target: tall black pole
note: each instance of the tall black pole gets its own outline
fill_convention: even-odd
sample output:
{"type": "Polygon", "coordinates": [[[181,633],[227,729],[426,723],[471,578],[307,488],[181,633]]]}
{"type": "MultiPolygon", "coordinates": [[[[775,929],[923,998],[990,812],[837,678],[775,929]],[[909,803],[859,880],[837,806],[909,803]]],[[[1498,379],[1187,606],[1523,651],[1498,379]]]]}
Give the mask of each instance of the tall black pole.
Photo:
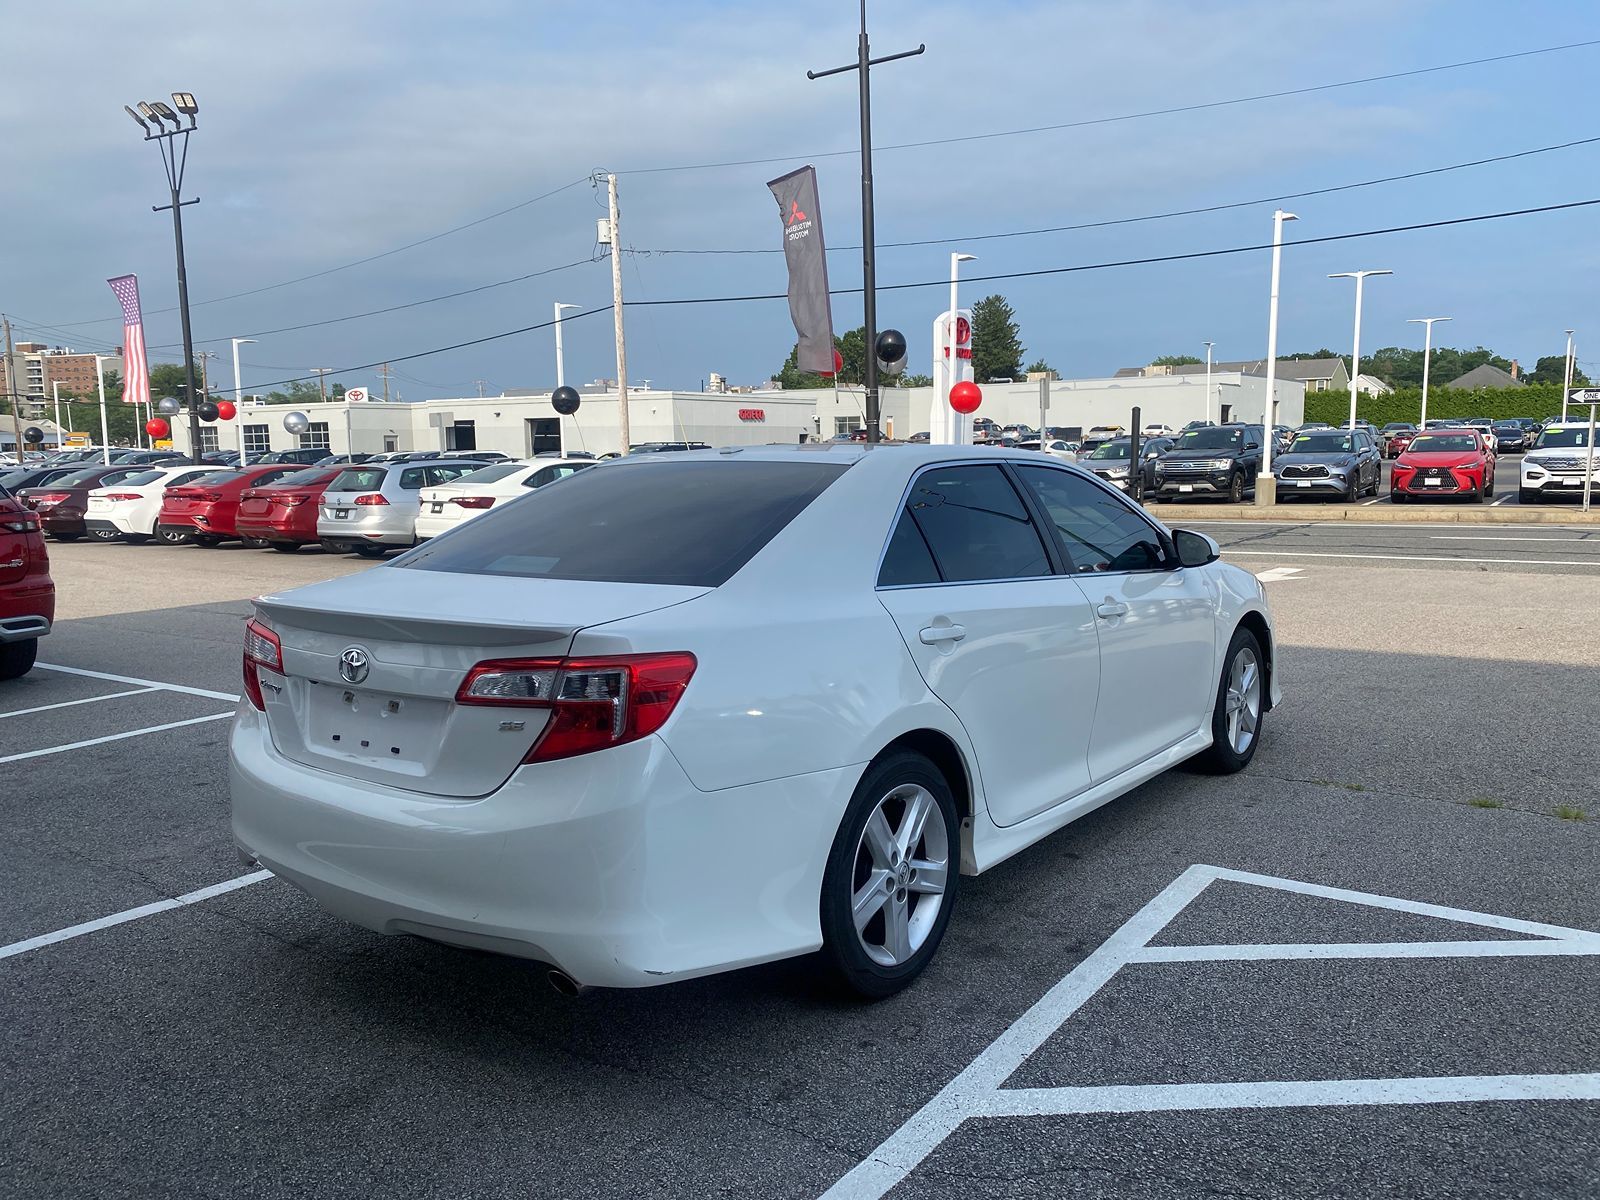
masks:
{"type": "Polygon", "coordinates": [[[181,201],[178,187],[175,183],[171,190],[171,205],[173,217],[177,270],[178,293],[181,321],[191,449],[191,460],[198,465],[202,462],[201,427],[199,412],[200,398],[197,399],[190,311],[187,289],[186,268],[181,217],[181,201]]]}
{"type": "Polygon", "coordinates": [[[875,236],[870,107],[870,52],[866,21],[866,0],[861,0],[858,57],[861,158],[864,332],[865,357],[864,373],[866,437],[869,444],[881,441],[881,413],[876,355],[875,236]]]}

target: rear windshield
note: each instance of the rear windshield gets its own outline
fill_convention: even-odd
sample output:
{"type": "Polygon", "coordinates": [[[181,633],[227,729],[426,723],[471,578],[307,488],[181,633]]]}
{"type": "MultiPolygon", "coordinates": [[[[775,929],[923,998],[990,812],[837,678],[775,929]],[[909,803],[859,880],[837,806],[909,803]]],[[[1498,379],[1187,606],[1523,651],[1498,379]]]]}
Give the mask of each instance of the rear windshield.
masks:
{"type": "Polygon", "coordinates": [[[372,491],[381,487],[387,471],[381,467],[362,467],[349,469],[339,473],[328,486],[327,490],[331,492],[356,491],[372,491]]]}
{"type": "Polygon", "coordinates": [[[94,467],[77,471],[50,481],[50,486],[61,488],[70,488],[89,484],[98,475],[105,469],[102,463],[94,467]]]}
{"type": "Polygon", "coordinates": [[[461,476],[453,482],[471,484],[491,483],[504,478],[518,471],[527,469],[525,464],[514,462],[506,462],[486,467],[461,476]]]}
{"type": "Polygon", "coordinates": [[[244,477],[245,472],[234,470],[221,470],[190,480],[186,486],[198,486],[202,484],[208,487],[231,483],[244,477]]]}
{"type": "Polygon", "coordinates": [[[678,461],[666,454],[647,465],[604,467],[577,472],[558,487],[540,488],[511,504],[497,508],[395,561],[391,566],[449,572],[578,580],[715,587],[727,581],[847,468],[833,463],[754,461],[678,461]]]}
{"type": "Polygon", "coordinates": [[[283,487],[291,487],[315,485],[327,477],[329,468],[323,467],[314,467],[277,477],[269,478],[262,486],[283,487]]]}
{"type": "Polygon", "coordinates": [[[135,473],[122,479],[118,483],[133,486],[141,486],[145,484],[153,483],[164,477],[166,473],[164,470],[154,469],[135,473]]]}

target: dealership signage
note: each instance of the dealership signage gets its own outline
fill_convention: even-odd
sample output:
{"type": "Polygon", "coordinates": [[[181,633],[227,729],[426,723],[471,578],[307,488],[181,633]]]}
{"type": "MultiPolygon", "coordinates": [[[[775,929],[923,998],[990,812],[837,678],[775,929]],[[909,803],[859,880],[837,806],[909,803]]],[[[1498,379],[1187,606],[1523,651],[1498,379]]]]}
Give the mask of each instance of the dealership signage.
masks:
{"type": "Polygon", "coordinates": [[[752,422],[764,422],[766,418],[765,410],[761,408],[742,408],[738,410],[738,416],[741,421],[752,422]]]}

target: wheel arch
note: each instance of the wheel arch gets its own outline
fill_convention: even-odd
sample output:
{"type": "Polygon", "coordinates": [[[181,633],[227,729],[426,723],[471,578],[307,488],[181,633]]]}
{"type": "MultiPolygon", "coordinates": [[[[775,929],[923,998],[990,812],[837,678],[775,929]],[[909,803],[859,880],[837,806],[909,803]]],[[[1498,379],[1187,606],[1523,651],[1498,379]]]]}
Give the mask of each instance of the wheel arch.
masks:
{"type": "Polygon", "coordinates": [[[1272,685],[1275,669],[1275,650],[1269,624],[1260,612],[1249,610],[1242,615],[1236,628],[1248,629],[1256,638],[1262,649],[1266,676],[1266,686],[1263,693],[1264,711],[1270,711],[1272,707],[1272,685]]]}
{"type": "Polygon", "coordinates": [[[949,784],[964,828],[969,828],[975,812],[975,793],[971,771],[961,750],[947,734],[930,728],[919,728],[899,735],[881,749],[873,759],[873,763],[896,751],[908,751],[919,754],[931,761],[944,776],[949,784]]]}

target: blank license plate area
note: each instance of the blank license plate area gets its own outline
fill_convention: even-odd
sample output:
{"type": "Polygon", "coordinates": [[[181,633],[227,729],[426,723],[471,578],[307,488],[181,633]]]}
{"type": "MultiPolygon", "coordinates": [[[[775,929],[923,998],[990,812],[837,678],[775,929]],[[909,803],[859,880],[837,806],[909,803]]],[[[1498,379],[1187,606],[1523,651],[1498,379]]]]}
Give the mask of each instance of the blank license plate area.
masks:
{"type": "Polygon", "coordinates": [[[430,697],[413,697],[308,681],[308,718],[304,725],[307,747],[336,757],[343,756],[392,767],[429,765],[433,758],[453,702],[430,697]]]}
{"type": "Polygon", "coordinates": [[[348,519],[351,509],[335,508],[332,514],[336,519],[348,519]]]}
{"type": "Polygon", "coordinates": [[[1310,488],[1313,483],[1309,480],[1302,480],[1297,482],[1296,486],[1303,488],[1310,488]]]}
{"type": "Polygon", "coordinates": [[[441,514],[444,506],[442,502],[431,502],[430,507],[430,511],[434,514],[441,514]]]}
{"type": "Polygon", "coordinates": [[[1423,480],[1424,486],[1436,487],[1443,485],[1443,480],[1436,478],[1428,478],[1423,480]]]}

